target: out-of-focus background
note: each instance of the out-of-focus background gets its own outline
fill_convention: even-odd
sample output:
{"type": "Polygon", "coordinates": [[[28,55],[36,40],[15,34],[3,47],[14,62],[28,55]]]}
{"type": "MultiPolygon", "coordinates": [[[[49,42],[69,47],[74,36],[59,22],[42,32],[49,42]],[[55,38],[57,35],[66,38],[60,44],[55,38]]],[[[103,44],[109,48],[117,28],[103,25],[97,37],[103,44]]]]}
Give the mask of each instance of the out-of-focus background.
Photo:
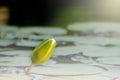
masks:
{"type": "Polygon", "coordinates": [[[36,25],[44,25],[61,26],[65,26],[71,23],[78,22],[96,21],[104,21],[115,22],[119,22],[120,20],[120,0],[28,0],[30,1],[24,0],[4,0],[0,0],[0,25],[36,25]]]}
{"type": "Polygon", "coordinates": [[[0,0],[0,80],[18,80],[33,80],[71,80],[110,80],[120,80],[120,0],[0,0]],[[41,66],[34,66],[29,75],[25,73],[27,68],[31,63],[31,53],[33,53],[34,48],[39,45],[42,41],[49,38],[54,38],[56,41],[56,48],[53,54],[48,62],[47,62],[41,66]],[[26,77],[30,78],[31,79],[26,79],[26,77]]]}

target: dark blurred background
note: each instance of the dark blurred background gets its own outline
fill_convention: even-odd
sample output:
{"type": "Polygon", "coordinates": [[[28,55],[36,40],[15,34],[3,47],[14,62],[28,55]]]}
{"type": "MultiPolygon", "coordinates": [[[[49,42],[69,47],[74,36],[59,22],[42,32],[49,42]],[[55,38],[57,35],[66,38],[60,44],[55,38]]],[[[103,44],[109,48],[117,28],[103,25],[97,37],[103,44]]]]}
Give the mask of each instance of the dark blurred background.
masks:
{"type": "Polygon", "coordinates": [[[0,0],[0,6],[6,6],[8,7],[9,15],[10,13],[8,24],[11,25],[48,25],[61,26],[65,26],[71,23],[76,22],[96,21],[112,21],[119,22],[120,20],[120,0],[28,0],[8,0],[10,1],[4,0],[0,0]]]}
{"type": "Polygon", "coordinates": [[[73,1],[75,0],[71,0],[71,1],[69,0],[28,0],[30,1],[24,0],[8,0],[10,1],[6,0],[8,1],[2,0],[4,1],[0,1],[0,6],[7,6],[9,9],[10,16],[9,20],[9,24],[12,25],[49,25],[56,17],[55,15],[61,10],[71,5],[72,3],[73,5],[72,1],[75,2],[73,1]]]}

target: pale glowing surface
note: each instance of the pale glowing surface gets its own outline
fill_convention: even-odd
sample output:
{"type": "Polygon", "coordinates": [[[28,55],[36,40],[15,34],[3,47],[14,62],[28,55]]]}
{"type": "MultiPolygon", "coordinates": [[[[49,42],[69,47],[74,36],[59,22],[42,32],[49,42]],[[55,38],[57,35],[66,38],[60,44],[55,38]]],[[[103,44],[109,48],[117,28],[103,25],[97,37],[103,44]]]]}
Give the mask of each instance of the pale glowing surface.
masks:
{"type": "Polygon", "coordinates": [[[95,33],[100,33],[100,32],[104,33],[109,32],[119,32],[120,33],[119,29],[120,31],[120,24],[118,23],[102,22],[85,22],[83,23],[74,23],[70,25],[68,25],[68,29],[72,31],[80,31],[78,32],[83,31],[84,32],[91,31],[95,33]]]}
{"type": "Polygon", "coordinates": [[[0,54],[6,55],[10,56],[8,55],[19,56],[31,56],[32,50],[13,50],[9,51],[6,51],[0,52],[0,54]]]}
{"type": "Polygon", "coordinates": [[[41,74],[48,75],[78,75],[87,74],[85,75],[89,74],[88,75],[100,73],[104,72],[104,70],[98,67],[86,65],[80,64],[53,64],[55,65],[51,65],[37,66],[33,67],[33,70],[32,68],[31,73],[41,74]]]}
{"type": "Polygon", "coordinates": [[[0,66],[29,66],[31,63],[31,61],[29,57],[2,57],[0,60],[0,66]]]}
{"type": "Polygon", "coordinates": [[[113,80],[109,78],[110,77],[98,76],[71,76],[67,77],[49,77],[41,80],[113,80]]]}
{"type": "Polygon", "coordinates": [[[9,32],[16,32],[19,28],[16,26],[2,26],[1,24],[0,29],[0,31],[9,32]]]}
{"type": "Polygon", "coordinates": [[[70,25],[68,25],[68,29],[72,31],[85,31],[94,30],[96,26],[96,23],[88,22],[89,23],[85,22],[87,23],[74,23],[70,25]]]}
{"type": "Polygon", "coordinates": [[[120,56],[119,52],[120,54],[120,50],[119,47],[104,47],[96,46],[92,45],[94,46],[90,45],[84,45],[82,46],[71,46],[67,47],[69,46],[65,47],[57,47],[55,50],[53,55],[62,55],[66,56],[64,55],[78,54],[82,52],[85,56],[96,57],[109,57],[116,56],[120,56]]]}
{"type": "Polygon", "coordinates": [[[38,41],[26,40],[20,40],[22,41],[17,41],[16,44],[18,46],[31,47],[39,46],[37,45],[42,41],[38,41]]]}
{"type": "Polygon", "coordinates": [[[88,51],[86,48],[86,51],[83,52],[84,55],[94,57],[111,57],[120,56],[119,52],[120,54],[120,50],[119,47],[115,48],[117,47],[108,48],[104,47],[106,48],[102,47],[104,48],[97,48],[99,49],[95,48],[93,49],[88,51]]]}
{"type": "Polygon", "coordinates": [[[20,33],[31,34],[35,33],[40,34],[53,35],[62,35],[67,33],[67,31],[66,30],[62,28],[50,27],[42,27],[38,26],[40,27],[36,27],[32,28],[34,27],[22,28],[17,32],[20,33]]]}
{"type": "Polygon", "coordinates": [[[106,64],[115,64],[119,65],[120,63],[120,57],[103,57],[105,58],[101,58],[97,59],[98,62],[106,64]]]}
{"type": "Polygon", "coordinates": [[[80,45],[78,43],[92,45],[104,45],[102,46],[110,44],[115,45],[120,45],[119,40],[120,42],[120,38],[118,38],[114,37],[116,38],[112,37],[113,38],[107,37],[86,37],[76,36],[71,38],[71,36],[59,36],[54,38],[58,41],[71,41],[75,43],[77,44],[75,45],[80,45]]]}
{"type": "Polygon", "coordinates": [[[53,55],[67,55],[79,53],[81,52],[81,49],[79,47],[75,46],[66,46],[68,47],[64,46],[66,47],[57,47],[55,50],[53,55]]]}
{"type": "Polygon", "coordinates": [[[32,78],[28,76],[24,75],[11,74],[0,74],[0,80],[31,80],[32,78]]]}
{"type": "Polygon", "coordinates": [[[0,46],[7,46],[12,44],[16,42],[13,40],[0,40],[0,46]]]}

